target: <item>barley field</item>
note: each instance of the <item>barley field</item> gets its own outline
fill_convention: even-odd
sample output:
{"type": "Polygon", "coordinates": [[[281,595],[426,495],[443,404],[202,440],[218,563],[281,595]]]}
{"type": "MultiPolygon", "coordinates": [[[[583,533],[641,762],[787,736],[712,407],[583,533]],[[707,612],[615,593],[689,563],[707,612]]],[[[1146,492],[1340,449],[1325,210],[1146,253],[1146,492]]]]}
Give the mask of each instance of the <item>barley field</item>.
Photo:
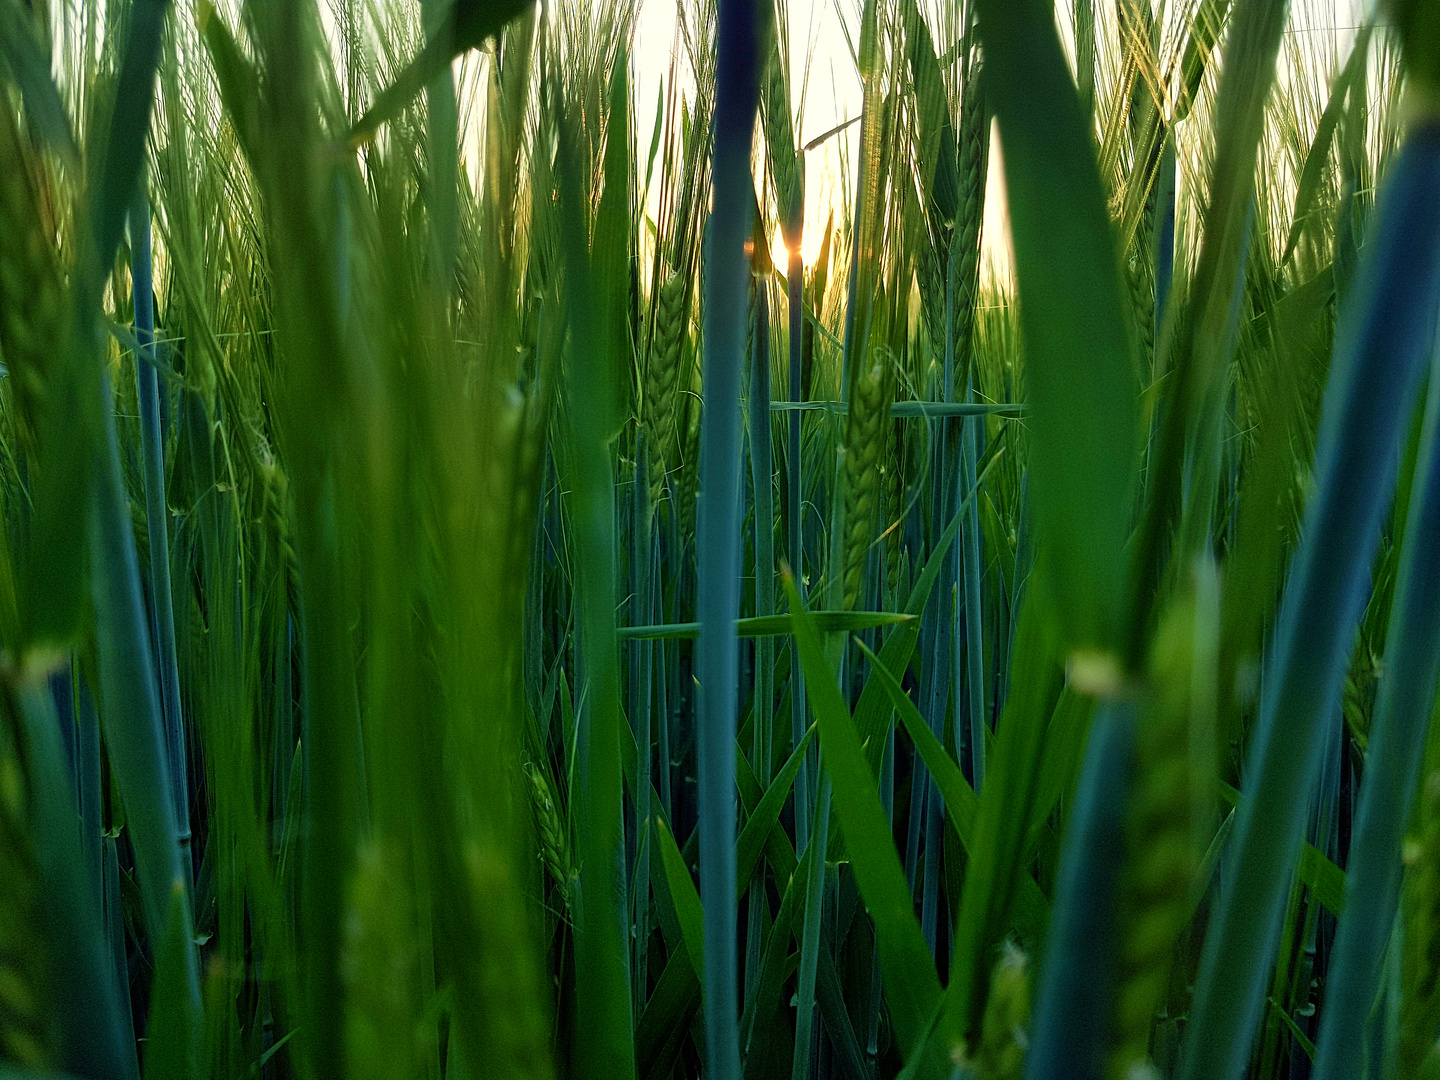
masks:
{"type": "Polygon", "coordinates": [[[677,1080],[1440,1080],[1440,377],[1440,5],[1430,0],[836,0],[814,6],[859,85],[858,112],[824,131],[807,114],[815,39],[779,0],[0,0],[0,1080],[677,1080]],[[644,6],[673,7],[672,40],[636,46],[644,6]]]}

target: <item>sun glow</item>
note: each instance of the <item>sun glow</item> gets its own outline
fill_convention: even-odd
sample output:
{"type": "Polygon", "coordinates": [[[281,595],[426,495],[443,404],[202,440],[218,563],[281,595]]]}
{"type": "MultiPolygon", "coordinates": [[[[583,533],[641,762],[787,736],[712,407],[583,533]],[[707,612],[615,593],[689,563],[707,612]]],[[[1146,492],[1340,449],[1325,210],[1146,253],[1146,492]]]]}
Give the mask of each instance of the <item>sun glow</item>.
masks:
{"type": "MultiPolygon", "coordinates": [[[[824,223],[813,224],[808,221],[799,246],[803,264],[807,272],[814,266],[819,257],[824,233],[824,223]]],[[[777,270],[784,274],[788,271],[789,259],[789,249],[785,244],[783,236],[777,229],[771,239],[771,257],[777,270]]]]}

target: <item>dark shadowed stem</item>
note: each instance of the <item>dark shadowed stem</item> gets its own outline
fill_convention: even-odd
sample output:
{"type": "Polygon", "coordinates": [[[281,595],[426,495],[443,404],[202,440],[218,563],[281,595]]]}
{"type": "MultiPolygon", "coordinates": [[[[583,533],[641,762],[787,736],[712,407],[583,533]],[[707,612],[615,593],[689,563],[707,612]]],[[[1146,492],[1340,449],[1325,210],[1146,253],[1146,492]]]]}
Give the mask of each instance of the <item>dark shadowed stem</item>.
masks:
{"type": "Polygon", "coordinates": [[[161,435],[158,378],[153,352],[154,322],[149,205],[142,187],[137,189],[130,211],[131,259],[136,338],[144,351],[136,360],[137,395],[140,411],[150,568],[149,581],[151,626],[154,638],[167,757],[178,833],[182,848],[188,849],[190,837],[185,738],[182,718],[171,586],[163,440],[161,435]]]}

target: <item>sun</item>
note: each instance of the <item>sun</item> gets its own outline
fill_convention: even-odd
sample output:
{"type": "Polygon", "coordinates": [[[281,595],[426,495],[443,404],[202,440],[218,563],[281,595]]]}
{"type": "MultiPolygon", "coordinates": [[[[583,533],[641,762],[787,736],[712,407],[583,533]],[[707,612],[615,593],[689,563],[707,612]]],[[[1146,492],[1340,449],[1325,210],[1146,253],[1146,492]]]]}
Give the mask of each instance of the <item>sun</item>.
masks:
{"type": "MultiPolygon", "coordinates": [[[[801,240],[801,253],[803,264],[807,271],[813,266],[819,257],[824,231],[823,227],[812,227],[807,220],[807,226],[801,240]]],[[[784,238],[780,230],[776,229],[772,234],[770,252],[773,263],[783,275],[789,266],[789,250],[784,242],[784,238]]]]}

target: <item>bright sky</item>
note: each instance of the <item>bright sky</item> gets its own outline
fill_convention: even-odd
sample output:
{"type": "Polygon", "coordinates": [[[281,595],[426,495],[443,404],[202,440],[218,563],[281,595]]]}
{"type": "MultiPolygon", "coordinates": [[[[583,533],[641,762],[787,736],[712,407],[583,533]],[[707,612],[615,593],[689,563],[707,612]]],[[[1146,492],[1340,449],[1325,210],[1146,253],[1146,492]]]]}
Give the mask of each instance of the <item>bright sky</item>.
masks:
{"type": "MultiPolygon", "coordinates": [[[[861,88],[849,41],[858,37],[860,0],[788,0],[791,86],[805,95],[797,133],[800,144],[861,113],[861,88]]],[[[636,129],[647,144],[661,83],[667,77],[675,29],[677,0],[641,0],[632,54],[635,59],[636,129]]],[[[852,182],[860,132],[858,123],[808,154],[804,254],[807,265],[817,256],[827,215],[833,206],[838,217],[845,200],[839,185],[852,182]]],[[[1372,0],[1292,0],[1288,35],[1294,43],[1303,43],[1312,63],[1332,65],[1331,50],[1341,58],[1372,0]]],[[[986,273],[1005,273],[1009,263],[1005,225],[1004,187],[998,139],[992,142],[984,237],[986,273]]],[[[1070,0],[1058,0],[1056,17],[1068,49],[1073,38],[1070,0]]],[[[783,248],[777,234],[775,258],[783,265],[783,248]]],[[[1289,60],[1282,52],[1282,81],[1289,60]]],[[[1114,0],[1099,0],[1099,6],[1106,7],[1114,0]]]]}
{"type": "MultiPolygon", "coordinates": [[[[804,112],[796,132],[801,145],[846,120],[858,116],[861,110],[861,87],[845,29],[845,22],[858,34],[858,7],[854,0],[840,0],[845,19],[838,14],[836,0],[788,0],[792,88],[804,88],[804,112]],[[807,50],[811,57],[807,82],[805,66],[807,50]]],[[[676,0],[640,0],[634,45],[637,116],[636,130],[648,137],[662,80],[667,77],[676,21],[676,0]]],[[[853,177],[853,160],[858,148],[858,123],[807,155],[806,226],[802,251],[807,265],[817,257],[827,214],[832,206],[838,209],[845,202],[840,190],[843,158],[845,175],[853,177]]],[[[777,234],[775,257],[778,264],[784,265],[783,246],[777,234]]]]}

